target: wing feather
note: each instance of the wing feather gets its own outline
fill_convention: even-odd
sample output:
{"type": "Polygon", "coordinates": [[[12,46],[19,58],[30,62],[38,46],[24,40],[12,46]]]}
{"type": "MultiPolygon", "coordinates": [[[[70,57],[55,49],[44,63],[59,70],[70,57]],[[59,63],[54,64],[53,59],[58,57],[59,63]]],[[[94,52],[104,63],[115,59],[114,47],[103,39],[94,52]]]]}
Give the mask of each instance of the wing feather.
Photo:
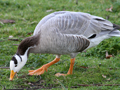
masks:
{"type": "Polygon", "coordinates": [[[87,37],[87,38],[93,34],[97,34],[101,32],[103,30],[108,30],[106,29],[113,30],[113,24],[107,20],[103,19],[103,18],[88,14],[89,13],[76,12],[62,11],[58,11],[60,12],[55,12],[51,14],[48,15],[41,20],[37,26],[34,32],[34,34],[37,34],[42,28],[42,26],[49,27],[47,28],[52,27],[53,27],[58,29],[59,33],[66,34],[81,35],[83,35],[87,37]]]}
{"type": "Polygon", "coordinates": [[[85,37],[81,35],[67,35],[69,34],[65,35],[67,34],[63,35],[63,39],[61,35],[61,38],[60,43],[62,43],[62,47],[67,47],[68,50],[65,51],[71,52],[75,52],[73,53],[77,52],[81,52],[85,50],[89,45],[90,44],[89,40],[85,37]],[[61,41],[65,40],[64,41],[64,42],[61,41]]]}

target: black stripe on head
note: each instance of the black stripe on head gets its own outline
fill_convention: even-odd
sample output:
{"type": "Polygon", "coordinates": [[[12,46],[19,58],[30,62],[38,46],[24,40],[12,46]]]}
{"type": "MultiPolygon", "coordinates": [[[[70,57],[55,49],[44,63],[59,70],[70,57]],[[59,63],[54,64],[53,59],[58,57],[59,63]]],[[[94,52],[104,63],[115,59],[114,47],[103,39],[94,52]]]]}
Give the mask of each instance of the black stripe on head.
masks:
{"type": "Polygon", "coordinates": [[[21,60],[22,63],[22,59],[20,55],[19,54],[15,54],[18,55],[21,60]]]}
{"type": "Polygon", "coordinates": [[[15,57],[13,55],[12,60],[13,62],[14,60],[15,67],[17,67],[17,63],[18,63],[15,57]]]}

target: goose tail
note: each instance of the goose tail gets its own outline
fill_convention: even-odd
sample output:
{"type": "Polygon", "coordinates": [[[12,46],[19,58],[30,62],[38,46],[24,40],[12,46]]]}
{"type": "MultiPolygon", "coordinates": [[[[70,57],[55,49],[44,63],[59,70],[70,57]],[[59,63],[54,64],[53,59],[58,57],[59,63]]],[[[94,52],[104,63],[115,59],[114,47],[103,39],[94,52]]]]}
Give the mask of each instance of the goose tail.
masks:
{"type": "Polygon", "coordinates": [[[108,34],[111,36],[113,36],[120,37],[120,33],[119,28],[120,30],[120,25],[114,24],[113,23],[113,27],[114,29],[108,34]]]}
{"type": "Polygon", "coordinates": [[[113,28],[118,29],[120,29],[120,25],[114,24],[113,23],[113,28]]]}

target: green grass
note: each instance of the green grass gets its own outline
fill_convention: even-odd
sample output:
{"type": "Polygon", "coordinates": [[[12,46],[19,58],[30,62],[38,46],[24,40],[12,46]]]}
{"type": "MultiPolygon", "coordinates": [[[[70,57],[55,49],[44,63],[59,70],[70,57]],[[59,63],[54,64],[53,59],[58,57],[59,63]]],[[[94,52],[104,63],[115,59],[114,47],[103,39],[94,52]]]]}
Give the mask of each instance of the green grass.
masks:
{"type": "MultiPolygon", "coordinates": [[[[70,57],[66,55],[62,56],[60,61],[57,63],[48,68],[48,72],[45,72],[43,75],[39,76],[28,76],[28,70],[32,69],[36,69],[45,64],[51,61],[55,58],[55,55],[47,54],[30,54],[29,58],[26,65],[24,66],[18,74],[18,78],[16,77],[15,76],[14,81],[9,81],[10,71],[9,69],[0,69],[0,90],[3,89],[19,89],[36,88],[43,89],[62,90],[60,89],[67,90],[119,90],[120,86],[89,86],[85,87],[83,86],[79,86],[79,84],[91,85],[96,84],[109,84],[113,85],[120,84],[120,65],[119,61],[120,57],[119,52],[120,54],[120,49],[119,38],[112,38],[107,40],[106,40],[101,43],[97,47],[90,49],[85,53],[82,53],[77,55],[74,67],[73,75],[71,75],[64,77],[57,77],[53,75],[57,73],[57,72],[66,73],[68,71],[70,63],[70,57]],[[106,49],[109,53],[114,55],[115,56],[109,59],[105,59],[105,53],[106,49]],[[87,68],[83,68],[80,66],[89,67],[87,68]],[[103,75],[107,77],[105,79],[103,75]]],[[[31,36],[27,33],[33,33],[34,29],[39,21],[46,15],[55,11],[60,11],[64,10],[73,11],[79,11],[88,13],[102,17],[106,19],[107,18],[113,23],[120,24],[120,11],[119,13],[120,2],[117,0],[78,0],[78,5],[76,4],[76,0],[0,0],[0,20],[9,19],[15,20],[15,23],[11,24],[8,24],[0,23],[0,67],[9,67],[9,62],[14,54],[16,53],[17,48],[18,47],[12,44],[19,44],[21,40],[25,38],[31,36]],[[15,38],[19,38],[19,41],[14,41],[8,40],[10,35],[12,35],[14,39],[15,38]],[[113,4],[113,12],[108,12],[107,13],[106,8],[110,8],[113,4]],[[52,10],[51,12],[47,12],[47,10],[52,10]]]]}

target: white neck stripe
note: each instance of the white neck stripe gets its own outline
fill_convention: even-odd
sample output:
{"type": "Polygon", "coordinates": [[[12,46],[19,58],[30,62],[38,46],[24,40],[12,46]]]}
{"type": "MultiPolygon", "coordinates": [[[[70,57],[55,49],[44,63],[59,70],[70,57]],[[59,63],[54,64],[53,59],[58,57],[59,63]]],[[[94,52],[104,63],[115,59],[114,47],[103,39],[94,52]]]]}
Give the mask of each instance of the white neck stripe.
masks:
{"type": "Polygon", "coordinates": [[[20,55],[19,54],[15,54],[18,55],[21,60],[22,63],[22,59],[20,55]]]}

